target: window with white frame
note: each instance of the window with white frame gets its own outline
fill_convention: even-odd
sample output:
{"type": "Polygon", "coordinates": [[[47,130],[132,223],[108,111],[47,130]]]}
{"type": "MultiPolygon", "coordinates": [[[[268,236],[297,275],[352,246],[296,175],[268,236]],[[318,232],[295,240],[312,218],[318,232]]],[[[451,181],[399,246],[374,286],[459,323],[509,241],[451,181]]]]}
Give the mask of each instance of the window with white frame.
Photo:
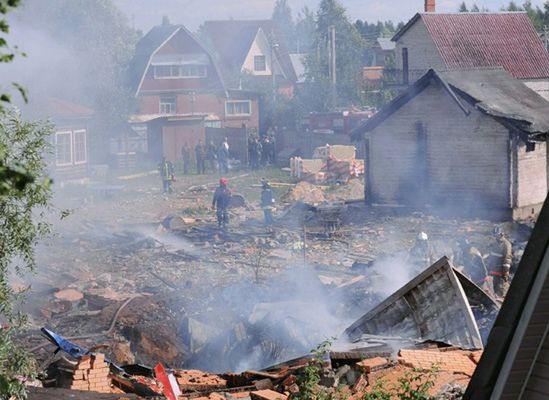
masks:
{"type": "Polygon", "coordinates": [[[202,78],[207,76],[207,65],[158,65],[154,67],[154,79],[168,79],[191,78],[202,78]]]}
{"type": "Polygon", "coordinates": [[[77,130],[73,132],[74,154],[74,164],[80,164],[87,162],[86,135],[86,130],[77,130]]]}
{"type": "Polygon", "coordinates": [[[160,103],[159,112],[162,114],[176,114],[177,112],[177,100],[176,96],[160,96],[160,103]]]}
{"type": "Polygon", "coordinates": [[[225,105],[226,116],[247,116],[251,115],[251,101],[245,100],[241,101],[227,101],[225,105]]]}
{"type": "Polygon", "coordinates": [[[254,57],[254,70],[257,71],[266,71],[266,57],[263,55],[257,55],[255,56],[254,57]]]}
{"type": "Polygon", "coordinates": [[[71,165],[73,161],[72,154],[72,131],[60,131],[55,133],[56,164],[58,166],[71,165]]]}

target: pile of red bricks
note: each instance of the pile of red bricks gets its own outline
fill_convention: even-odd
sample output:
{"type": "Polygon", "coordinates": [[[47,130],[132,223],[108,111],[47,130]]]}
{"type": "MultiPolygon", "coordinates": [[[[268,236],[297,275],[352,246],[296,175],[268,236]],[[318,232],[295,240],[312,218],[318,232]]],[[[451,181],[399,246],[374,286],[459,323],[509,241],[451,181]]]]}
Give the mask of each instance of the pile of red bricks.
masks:
{"type": "Polygon", "coordinates": [[[104,393],[110,393],[111,389],[111,381],[109,377],[109,367],[104,358],[104,354],[96,353],[95,355],[82,357],[72,371],[72,377],[69,388],[75,390],[94,391],[104,393]]]}
{"type": "Polygon", "coordinates": [[[198,391],[203,391],[223,389],[227,387],[227,381],[216,375],[197,370],[179,370],[181,371],[176,371],[175,376],[180,387],[183,392],[198,391]]]}
{"type": "Polygon", "coordinates": [[[389,366],[389,363],[387,359],[382,357],[373,357],[375,358],[365,359],[357,363],[356,365],[359,369],[361,371],[367,374],[381,370],[389,366]]]}
{"type": "Polygon", "coordinates": [[[433,350],[423,350],[401,349],[399,355],[399,361],[404,365],[414,368],[428,370],[436,366],[439,370],[465,374],[471,377],[476,367],[476,365],[471,356],[471,352],[460,350],[445,351],[433,350]]]}

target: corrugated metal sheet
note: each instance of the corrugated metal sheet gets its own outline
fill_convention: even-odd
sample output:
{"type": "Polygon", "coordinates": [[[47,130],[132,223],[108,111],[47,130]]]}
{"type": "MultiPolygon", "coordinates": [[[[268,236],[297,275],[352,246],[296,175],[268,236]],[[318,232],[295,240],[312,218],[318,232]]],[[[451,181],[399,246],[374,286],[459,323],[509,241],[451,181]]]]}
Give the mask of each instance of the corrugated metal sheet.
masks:
{"type": "Polygon", "coordinates": [[[531,22],[526,13],[456,13],[450,14],[426,13],[421,16],[439,51],[448,69],[458,69],[502,66],[517,79],[535,79],[549,77],[549,56],[531,22]]]}
{"type": "Polygon", "coordinates": [[[359,341],[362,334],[380,335],[414,339],[438,341],[468,349],[482,348],[483,344],[477,323],[473,314],[470,301],[476,305],[484,304],[490,308],[498,308],[495,303],[470,281],[464,288],[460,281],[468,280],[457,271],[453,269],[447,258],[443,257],[438,261],[346,329],[345,333],[351,341],[359,341]],[[472,292],[471,296],[467,296],[466,292],[472,292]]]}

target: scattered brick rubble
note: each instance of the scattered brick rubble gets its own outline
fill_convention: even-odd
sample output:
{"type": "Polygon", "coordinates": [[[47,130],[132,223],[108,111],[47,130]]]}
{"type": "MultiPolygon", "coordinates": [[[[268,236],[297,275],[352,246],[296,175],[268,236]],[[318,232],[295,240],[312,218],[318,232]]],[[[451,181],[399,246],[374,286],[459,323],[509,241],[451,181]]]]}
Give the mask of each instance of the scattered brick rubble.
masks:
{"type": "MultiPolygon", "coordinates": [[[[337,391],[351,400],[360,399],[367,393],[378,387],[381,381],[385,388],[397,387],[402,379],[406,379],[411,374],[423,374],[412,383],[424,383],[429,379],[433,384],[428,393],[438,399],[446,399],[445,394],[458,392],[467,385],[483,351],[471,351],[432,342],[410,344],[394,353],[386,353],[382,356],[380,352],[361,348],[344,353],[330,352],[330,360],[324,361],[318,388],[331,392],[337,391]]],[[[268,370],[258,371],[247,371],[239,374],[231,373],[219,375],[198,370],[176,370],[172,371],[181,392],[180,400],[287,400],[300,394],[299,383],[304,376],[305,369],[311,358],[307,357],[294,360],[268,370]]],[[[150,376],[147,368],[142,366],[132,367],[131,371],[140,375],[117,374],[111,375],[116,382],[127,381],[135,384],[126,384],[111,388],[111,380],[109,376],[109,367],[101,353],[91,356],[85,356],[73,364],[56,364],[57,370],[63,373],[56,386],[82,391],[92,391],[104,393],[132,393],[143,396],[151,396],[152,393],[162,394],[162,385],[150,376]]]]}

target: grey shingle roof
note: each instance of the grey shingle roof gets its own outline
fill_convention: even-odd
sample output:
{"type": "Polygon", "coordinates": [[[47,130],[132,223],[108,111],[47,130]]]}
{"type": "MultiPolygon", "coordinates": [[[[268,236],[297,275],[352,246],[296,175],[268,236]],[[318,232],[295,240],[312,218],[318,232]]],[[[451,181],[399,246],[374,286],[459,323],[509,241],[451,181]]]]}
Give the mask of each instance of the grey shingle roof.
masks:
{"type": "Polygon", "coordinates": [[[418,94],[434,80],[441,82],[447,90],[465,112],[469,112],[467,107],[474,107],[485,114],[509,124],[516,129],[532,137],[549,135],[549,102],[520,81],[514,78],[507,72],[501,68],[495,69],[482,69],[447,71],[440,71],[430,70],[422,77],[365,123],[354,130],[351,134],[353,140],[359,140],[365,132],[370,131],[418,94]]]}

